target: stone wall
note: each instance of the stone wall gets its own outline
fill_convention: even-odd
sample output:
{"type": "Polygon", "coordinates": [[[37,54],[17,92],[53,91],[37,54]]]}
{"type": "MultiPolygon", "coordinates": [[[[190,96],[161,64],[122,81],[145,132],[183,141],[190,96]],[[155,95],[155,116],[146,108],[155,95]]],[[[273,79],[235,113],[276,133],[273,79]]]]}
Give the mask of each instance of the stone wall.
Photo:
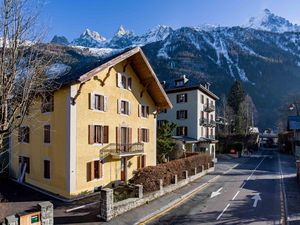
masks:
{"type": "MultiPolygon", "coordinates": [[[[46,201],[38,204],[36,209],[33,210],[33,211],[40,212],[40,219],[41,225],[54,225],[53,214],[53,204],[50,202],[46,201]]],[[[4,223],[3,221],[2,225],[27,225],[27,222],[26,224],[22,224],[21,216],[22,218],[28,214],[32,214],[32,211],[30,211],[30,213],[24,212],[20,212],[19,214],[13,215],[6,217],[4,223]]]]}
{"type": "Polygon", "coordinates": [[[210,172],[214,172],[214,167],[210,167],[208,163],[208,168],[206,171],[202,165],[202,172],[198,173],[195,167],[195,171],[193,176],[188,176],[188,171],[185,171],[185,179],[178,181],[177,179],[177,175],[175,175],[172,182],[173,184],[167,186],[163,186],[163,182],[164,181],[160,180],[160,190],[150,193],[143,195],[143,185],[136,185],[136,194],[137,198],[131,198],[115,203],[113,201],[113,190],[108,188],[103,189],[101,190],[100,211],[100,217],[106,221],[108,221],[115,217],[128,211],[132,209],[140,206],[148,202],[153,200],[182,187],[191,182],[205,175],[210,172]]]}

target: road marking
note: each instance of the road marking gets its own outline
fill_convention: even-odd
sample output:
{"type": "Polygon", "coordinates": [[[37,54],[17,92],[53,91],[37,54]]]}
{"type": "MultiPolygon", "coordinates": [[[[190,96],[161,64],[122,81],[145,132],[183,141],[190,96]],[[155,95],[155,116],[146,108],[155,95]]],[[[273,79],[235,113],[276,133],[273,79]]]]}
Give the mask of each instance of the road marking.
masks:
{"type": "Polygon", "coordinates": [[[241,191],[237,191],[237,192],[232,199],[233,200],[235,200],[236,196],[237,197],[240,192],[241,191]]]}
{"type": "Polygon", "coordinates": [[[221,194],[221,190],[224,188],[222,187],[220,188],[216,191],[211,193],[211,197],[209,198],[212,198],[216,196],[221,194]]]}
{"type": "Polygon", "coordinates": [[[253,198],[250,198],[254,200],[253,207],[256,207],[259,200],[260,202],[262,200],[260,196],[260,193],[258,193],[252,197],[253,198]]]}
{"type": "Polygon", "coordinates": [[[281,163],[280,154],[278,154],[278,161],[280,172],[280,196],[281,214],[281,223],[282,225],[289,224],[287,204],[287,202],[285,190],[284,178],[283,175],[281,163]]]}
{"type": "Polygon", "coordinates": [[[230,203],[227,204],[227,205],[220,214],[217,218],[216,220],[219,220],[228,208],[230,205],[230,203]]]}
{"type": "MultiPolygon", "coordinates": [[[[213,178],[200,186],[195,190],[184,195],[181,200],[172,202],[151,214],[149,217],[149,215],[141,219],[137,222],[134,224],[144,225],[165,214],[183,203],[193,196],[201,191],[211,184],[214,181],[221,177],[221,175],[218,175],[213,178]]],[[[240,164],[235,164],[235,165],[226,171],[221,174],[226,174],[232,170],[240,164]]]]}
{"type": "MultiPolygon", "coordinates": [[[[247,179],[248,180],[251,178],[254,173],[258,168],[264,160],[266,158],[264,157],[254,169],[250,175],[247,179]]],[[[235,195],[232,199],[233,200],[235,199],[240,192],[240,190],[242,190],[246,183],[247,182],[243,182],[242,187],[241,185],[240,189],[235,195]]],[[[227,209],[230,205],[230,202],[225,208],[221,214],[217,217],[217,221],[218,220],[222,217],[223,214],[227,209]]]]}

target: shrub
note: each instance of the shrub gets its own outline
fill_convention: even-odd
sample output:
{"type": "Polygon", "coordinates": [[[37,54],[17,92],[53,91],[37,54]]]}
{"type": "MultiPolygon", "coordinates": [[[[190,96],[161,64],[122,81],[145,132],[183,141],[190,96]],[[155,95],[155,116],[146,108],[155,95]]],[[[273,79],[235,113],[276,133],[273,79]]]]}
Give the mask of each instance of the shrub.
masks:
{"type": "Polygon", "coordinates": [[[149,166],[138,170],[133,177],[129,182],[133,184],[139,184],[143,185],[144,192],[150,192],[154,191],[159,190],[159,180],[162,179],[165,186],[170,185],[175,174],[178,176],[178,180],[183,179],[183,172],[187,170],[190,174],[191,169],[197,168],[197,171],[200,172],[202,168],[202,165],[205,165],[205,168],[207,168],[207,164],[211,162],[211,158],[208,154],[200,153],[196,154],[198,155],[193,155],[186,158],[179,159],[175,160],[155,166],[149,166]]]}

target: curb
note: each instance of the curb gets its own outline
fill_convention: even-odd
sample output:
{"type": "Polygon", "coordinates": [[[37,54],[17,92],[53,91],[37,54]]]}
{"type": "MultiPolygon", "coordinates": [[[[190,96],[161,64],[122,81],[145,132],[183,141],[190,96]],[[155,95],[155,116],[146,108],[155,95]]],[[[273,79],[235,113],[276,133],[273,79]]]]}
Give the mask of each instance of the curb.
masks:
{"type": "MultiPolygon", "coordinates": [[[[157,210],[141,219],[137,222],[133,224],[136,225],[144,225],[149,222],[148,220],[155,216],[157,217],[170,210],[194,195],[195,194],[200,191],[207,186],[212,182],[215,180],[216,180],[222,175],[217,175],[208,181],[194,189],[187,193],[174,200],[158,210],[157,210]]],[[[235,165],[223,173],[224,174],[228,173],[229,172],[233,169],[239,165],[240,164],[235,164],[235,165]]]]}

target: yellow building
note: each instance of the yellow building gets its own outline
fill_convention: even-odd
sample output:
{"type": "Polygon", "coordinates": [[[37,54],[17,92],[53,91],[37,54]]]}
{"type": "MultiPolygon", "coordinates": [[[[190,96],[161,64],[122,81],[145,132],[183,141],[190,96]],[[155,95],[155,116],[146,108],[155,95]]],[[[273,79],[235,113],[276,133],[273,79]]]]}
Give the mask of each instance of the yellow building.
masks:
{"type": "Polygon", "coordinates": [[[29,113],[18,132],[13,133],[11,140],[11,147],[10,168],[11,176],[20,181],[61,196],[69,198],[93,191],[102,186],[114,185],[122,181],[126,182],[138,168],[150,165],[156,165],[156,115],[158,110],[172,107],[169,100],[141,49],[137,47],[118,54],[103,61],[91,69],[86,68],[82,74],[66,74],[60,78],[61,87],[56,91],[36,100],[30,108],[29,113]]]}

